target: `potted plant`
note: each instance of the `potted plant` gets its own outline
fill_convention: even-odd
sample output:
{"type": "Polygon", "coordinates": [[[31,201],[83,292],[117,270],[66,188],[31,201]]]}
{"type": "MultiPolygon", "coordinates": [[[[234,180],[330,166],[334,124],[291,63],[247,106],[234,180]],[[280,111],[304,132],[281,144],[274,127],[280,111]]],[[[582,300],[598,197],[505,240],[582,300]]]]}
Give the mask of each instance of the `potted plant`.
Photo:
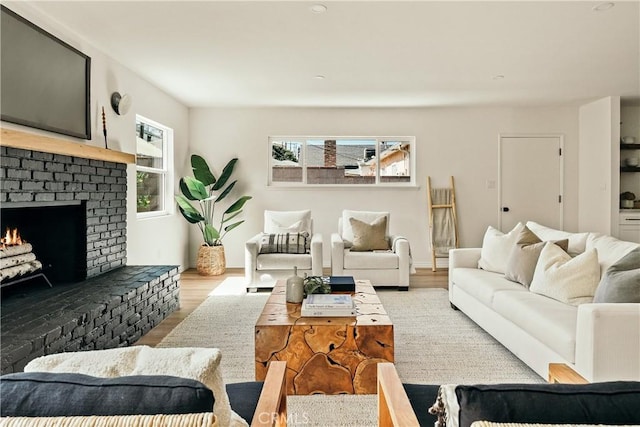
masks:
{"type": "Polygon", "coordinates": [[[218,275],[224,273],[226,265],[222,240],[227,233],[242,224],[244,220],[232,222],[242,211],[243,206],[252,196],[242,196],[226,208],[219,218],[219,227],[215,226],[216,205],[228,196],[236,184],[236,180],[227,185],[238,159],[234,158],[227,163],[220,176],[216,179],[205,160],[200,156],[193,154],[190,159],[194,177],[186,176],[180,179],[179,185],[182,194],[176,195],[175,198],[181,213],[189,223],[197,224],[202,234],[204,242],[200,247],[198,252],[197,269],[200,274],[207,275],[218,275]]]}

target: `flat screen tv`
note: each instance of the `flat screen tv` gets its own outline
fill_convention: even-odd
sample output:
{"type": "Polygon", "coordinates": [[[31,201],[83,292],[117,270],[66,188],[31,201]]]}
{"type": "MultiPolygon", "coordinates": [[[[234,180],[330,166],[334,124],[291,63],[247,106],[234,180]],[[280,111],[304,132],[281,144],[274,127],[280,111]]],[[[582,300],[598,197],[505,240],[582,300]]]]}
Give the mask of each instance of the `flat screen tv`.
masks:
{"type": "Polygon", "coordinates": [[[85,139],[91,139],[90,100],[90,82],[91,60],[88,56],[35,25],[1,4],[0,38],[1,87],[0,98],[0,120],[85,139]]]}

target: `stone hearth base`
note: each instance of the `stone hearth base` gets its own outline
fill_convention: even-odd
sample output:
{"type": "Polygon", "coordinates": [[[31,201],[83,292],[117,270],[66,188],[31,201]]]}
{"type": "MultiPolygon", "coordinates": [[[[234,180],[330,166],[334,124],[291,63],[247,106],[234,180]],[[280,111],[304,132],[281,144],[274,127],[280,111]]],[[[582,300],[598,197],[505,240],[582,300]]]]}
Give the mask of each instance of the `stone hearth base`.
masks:
{"type": "Polygon", "coordinates": [[[51,288],[33,283],[26,283],[24,288],[17,291],[10,286],[3,295],[1,306],[1,373],[21,372],[28,362],[39,356],[63,352],[112,348],[131,345],[179,307],[179,274],[177,266],[126,266],[79,283],[51,288]]]}

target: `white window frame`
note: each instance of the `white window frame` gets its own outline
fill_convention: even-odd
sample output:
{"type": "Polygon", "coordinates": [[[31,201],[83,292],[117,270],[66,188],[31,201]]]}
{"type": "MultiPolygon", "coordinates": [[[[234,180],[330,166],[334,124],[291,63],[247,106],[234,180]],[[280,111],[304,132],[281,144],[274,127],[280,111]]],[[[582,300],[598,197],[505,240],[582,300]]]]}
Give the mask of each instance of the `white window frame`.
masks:
{"type": "Polygon", "coordinates": [[[288,188],[355,188],[359,189],[388,187],[397,188],[416,188],[416,140],[415,136],[331,136],[325,135],[323,136],[279,135],[268,137],[267,174],[267,187],[288,188]],[[391,141],[408,142],[411,148],[410,169],[410,178],[409,182],[386,182],[380,182],[380,162],[376,162],[376,175],[375,183],[371,184],[311,184],[307,183],[307,158],[306,153],[308,140],[356,140],[360,139],[368,141],[376,140],[376,153],[380,153],[380,146],[382,142],[391,141]],[[302,182],[274,182],[272,170],[273,166],[272,146],[273,141],[285,140],[298,141],[302,142],[302,146],[301,155],[303,160],[302,165],[302,182]]]}
{"type": "MultiPolygon", "coordinates": [[[[136,206],[136,213],[137,219],[147,219],[161,217],[171,215],[175,212],[175,203],[173,203],[174,191],[174,183],[173,158],[174,133],[173,129],[146,117],[136,114],[136,123],[141,122],[163,130],[163,166],[161,169],[136,165],[136,177],[138,172],[144,172],[157,174],[161,175],[163,190],[162,194],[163,198],[162,204],[163,208],[159,210],[146,212],[137,212],[137,203],[136,206]]],[[[136,188],[136,202],[137,200],[137,186],[136,188]]]]}

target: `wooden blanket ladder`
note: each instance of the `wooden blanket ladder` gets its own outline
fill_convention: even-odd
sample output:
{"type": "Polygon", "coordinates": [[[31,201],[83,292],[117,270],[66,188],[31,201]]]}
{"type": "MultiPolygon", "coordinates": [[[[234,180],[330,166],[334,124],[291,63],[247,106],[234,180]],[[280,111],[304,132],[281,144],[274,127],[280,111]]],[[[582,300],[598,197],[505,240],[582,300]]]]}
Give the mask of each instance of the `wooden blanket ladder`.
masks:
{"type": "Polygon", "coordinates": [[[432,188],[430,175],[427,178],[427,193],[429,224],[429,231],[431,248],[432,264],[432,271],[436,272],[436,258],[448,258],[448,248],[459,248],[459,244],[454,177],[450,176],[450,187],[447,189],[436,189],[432,188]],[[443,222],[449,224],[448,227],[443,226],[443,222]],[[450,235],[443,235],[443,233],[447,233],[446,227],[450,235]],[[443,255],[442,250],[447,250],[443,255]]]}

